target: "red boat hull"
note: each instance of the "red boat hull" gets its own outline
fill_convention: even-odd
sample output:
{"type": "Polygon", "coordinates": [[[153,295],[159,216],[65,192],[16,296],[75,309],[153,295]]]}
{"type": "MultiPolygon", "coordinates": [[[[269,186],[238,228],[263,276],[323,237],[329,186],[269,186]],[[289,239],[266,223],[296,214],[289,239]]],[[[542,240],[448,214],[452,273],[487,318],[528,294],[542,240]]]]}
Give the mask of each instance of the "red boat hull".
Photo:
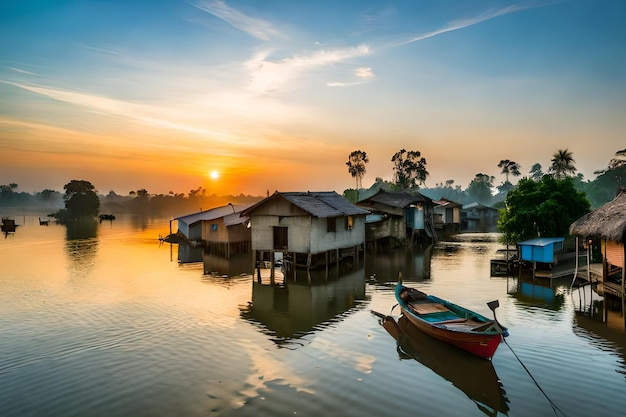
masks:
{"type": "Polygon", "coordinates": [[[402,312],[409,320],[413,325],[426,334],[432,337],[457,347],[479,357],[491,359],[495,353],[502,339],[502,334],[479,334],[455,331],[443,328],[434,324],[429,323],[419,318],[403,307],[402,312]]]}

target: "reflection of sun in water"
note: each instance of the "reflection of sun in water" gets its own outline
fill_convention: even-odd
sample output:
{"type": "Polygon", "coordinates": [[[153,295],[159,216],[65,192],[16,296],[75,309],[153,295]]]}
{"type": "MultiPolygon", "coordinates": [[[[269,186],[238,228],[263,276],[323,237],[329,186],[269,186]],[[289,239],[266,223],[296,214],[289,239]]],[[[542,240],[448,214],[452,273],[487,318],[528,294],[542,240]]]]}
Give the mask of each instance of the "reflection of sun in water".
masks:
{"type": "Polygon", "coordinates": [[[211,172],[210,170],[209,177],[214,180],[215,180],[219,178],[219,172],[216,170],[212,170],[211,172]]]}

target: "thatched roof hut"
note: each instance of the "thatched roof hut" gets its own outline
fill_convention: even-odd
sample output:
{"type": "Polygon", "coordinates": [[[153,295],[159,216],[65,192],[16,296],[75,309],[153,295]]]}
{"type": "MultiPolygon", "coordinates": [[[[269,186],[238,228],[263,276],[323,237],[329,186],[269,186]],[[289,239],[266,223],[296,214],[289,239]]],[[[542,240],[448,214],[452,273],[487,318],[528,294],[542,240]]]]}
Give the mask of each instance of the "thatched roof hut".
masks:
{"type": "Polygon", "coordinates": [[[585,215],[570,225],[569,231],[571,235],[593,238],[599,238],[620,243],[626,243],[626,191],[622,191],[614,199],[595,210],[585,215]]]}

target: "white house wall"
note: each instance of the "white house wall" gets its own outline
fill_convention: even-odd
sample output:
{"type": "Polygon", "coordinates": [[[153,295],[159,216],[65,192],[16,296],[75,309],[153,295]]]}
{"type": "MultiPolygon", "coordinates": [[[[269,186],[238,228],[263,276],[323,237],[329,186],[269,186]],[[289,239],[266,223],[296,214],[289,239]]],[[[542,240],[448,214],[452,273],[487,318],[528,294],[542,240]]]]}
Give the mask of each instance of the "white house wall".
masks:
{"type": "Polygon", "coordinates": [[[311,232],[311,253],[315,254],[325,252],[332,249],[353,247],[364,243],[365,237],[365,216],[354,216],[352,229],[348,230],[345,226],[346,221],[346,217],[340,217],[336,218],[336,232],[327,232],[327,218],[314,218],[312,223],[311,232]]]}
{"type": "Polygon", "coordinates": [[[311,222],[310,217],[305,216],[289,217],[279,217],[271,215],[267,216],[261,215],[256,215],[251,219],[252,225],[252,250],[274,250],[274,227],[288,227],[288,250],[292,252],[308,253],[310,249],[309,244],[309,238],[311,231],[311,222]]]}
{"type": "Polygon", "coordinates": [[[292,252],[317,254],[333,249],[357,246],[364,243],[365,231],[365,216],[354,216],[353,221],[353,226],[350,231],[345,228],[346,217],[340,217],[336,219],[336,232],[327,232],[327,218],[315,218],[304,216],[289,217],[263,216],[253,216],[252,221],[252,232],[251,241],[253,250],[274,250],[274,227],[288,227],[288,251],[292,252]]]}

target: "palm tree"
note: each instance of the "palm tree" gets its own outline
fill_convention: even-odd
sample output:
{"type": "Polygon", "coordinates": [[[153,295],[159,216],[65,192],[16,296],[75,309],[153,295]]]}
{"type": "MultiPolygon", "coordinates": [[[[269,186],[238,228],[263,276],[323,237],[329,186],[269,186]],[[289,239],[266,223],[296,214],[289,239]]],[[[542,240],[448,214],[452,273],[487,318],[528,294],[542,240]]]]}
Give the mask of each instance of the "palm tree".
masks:
{"type": "Polygon", "coordinates": [[[530,178],[536,181],[540,181],[543,176],[542,168],[541,164],[537,163],[535,163],[531,168],[530,172],[529,170],[530,178]]]}
{"type": "Polygon", "coordinates": [[[553,156],[551,160],[552,164],[549,170],[553,175],[555,179],[562,179],[566,178],[570,174],[574,174],[577,170],[574,165],[575,161],[571,152],[567,149],[563,150],[559,150],[553,154],[553,156]]]}
{"type": "Polygon", "coordinates": [[[501,173],[505,175],[507,184],[509,181],[509,175],[517,176],[521,175],[520,169],[520,165],[516,162],[507,159],[505,160],[501,160],[497,167],[501,168],[501,173]]]}
{"type": "Polygon", "coordinates": [[[356,181],[356,190],[362,188],[362,179],[366,172],[365,164],[369,162],[366,152],[359,150],[351,152],[351,153],[346,164],[348,167],[348,171],[351,175],[356,181]]]}

